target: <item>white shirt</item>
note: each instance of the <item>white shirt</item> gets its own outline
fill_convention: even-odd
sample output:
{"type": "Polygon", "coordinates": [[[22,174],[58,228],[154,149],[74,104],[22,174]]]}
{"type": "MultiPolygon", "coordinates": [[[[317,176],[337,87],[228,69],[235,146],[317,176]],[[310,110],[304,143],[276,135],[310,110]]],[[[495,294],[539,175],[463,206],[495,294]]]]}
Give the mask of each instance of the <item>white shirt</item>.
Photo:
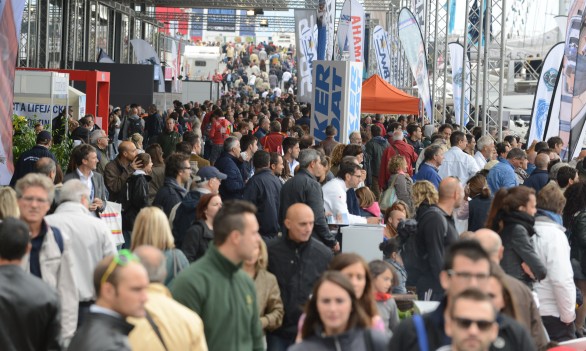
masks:
{"type": "Polygon", "coordinates": [[[284,72],[282,76],[282,80],[285,82],[288,82],[291,78],[292,76],[290,72],[289,71],[285,71],[287,72],[284,72]]]}
{"type": "Polygon", "coordinates": [[[444,155],[444,159],[439,168],[439,176],[443,179],[449,176],[456,176],[464,186],[469,178],[479,171],[478,165],[472,156],[469,155],[464,152],[457,146],[452,146],[444,155]]]}
{"type": "Polygon", "coordinates": [[[85,175],[77,168],[76,170],[79,176],[80,181],[86,185],[90,191],[90,202],[93,202],[95,195],[94,188],[92,180],[93,176],[93,171],[90,171],[90,173],[89,177],[85,177],[85,175]]]}
{"type": "Polygon", "coordinates": [[[566,323],[570,323],[574,321],[576,317],[575,310],[576,293],[570,256],[570,247],[566,236],[564,232],[564,228],[556,223],[536,220],[534,227],[536,233],[532,238],[533,244],[537,255],[548,270],[547,277],[539,282],[534,283],[534,289],[538,296],[540,304],[539,309],[540,316],[550,316],[559,317],[562,322],[566,323]]]}
{"type": "Polygon", "coordinates": [[[483,154],[479,151],[477,151],[474,156],[474,159],[481,170],[482,169],[486,166],[487,161],[483,154]]]}
{"type": "Polygon", "coordinates": [[[297,160],[294,159],[290,162],[286,161],[289,167],[290,171],[290,175],[294,177],[295,169],[299,163],[297,160]]]}
{"type": "Polygon", "coordinates": [[[343,215],[347,215],[349,220],[349,224],[367,223],[366,218],[350,214],[347,205],[347,195],[346,193],[348,189],[345,184],[344,180],[336,177],[328,182],[322,187],[324,200],[324,206],[326,213],[330,213],[334,216],[343,215]]]}

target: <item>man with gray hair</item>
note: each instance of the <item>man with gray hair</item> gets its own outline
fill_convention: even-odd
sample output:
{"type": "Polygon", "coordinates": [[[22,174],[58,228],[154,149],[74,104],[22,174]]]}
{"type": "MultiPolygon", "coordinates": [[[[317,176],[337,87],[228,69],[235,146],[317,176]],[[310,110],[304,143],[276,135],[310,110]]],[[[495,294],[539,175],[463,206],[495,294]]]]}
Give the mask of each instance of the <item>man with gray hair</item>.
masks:
{"type": "Polygon", "coordinates": [[[68,236],[62,233],[59,228],[49,225],[45,219],[46,214],[53,199],[54,185],[48,177],[35,173],[30,173],[17,181],[15,188],[21,219],[27,224],[31,239],[31,252],[21,261],[24,269],[47,283],[58,291],[61,304],[61,334],[66,344],[72,337],[77,328],[78,312],[78,290],[74,279],[72,253],[73,249],[68,236]]]}
{"type": "Polygon", "coordinates": [[[315,220],[313,228],[313,236],[335,251],[339,251],[339,244],[336,240],[335,235],[331,233],[327,224],[324,208],[324,202],[322,188],[317,180],[323,175],[325,170],[321,163],[321,159],[326,156],[314,149],[304,149],[299,154],[299,171],[282,186],[280,197],[279,221],[282,231],[285,231],[284,222],[285,216],[289,207],[296,203],[303,203],[309,206],[313,211],[315,220]]]}
{"type": "Polygon", "coordinates": [[[244,189],[245,185],[241,170],[242,164],[240,157],[241,148],[240,147],[240,142],[237,138],[230,136],[224,142],[224,149],[221,155],[216,161],[214,165],[217,169],[220,172],[227,175],[227,179],[220,185],[219,192],[224,202],[231,199],[242,199],[244,189]]]}
{"type": "Polygon", "coordinates": [[[132,350],[150,350],[154,351],[177,350],[208,351],[202,319],[194,312],[173,299],[169,290],[163,285],[167,274],[165,256],[160,250],[152,246],[139,246],[134,251],[147,271],[150,283],[147,290],[148,299],[145,305],[147,313],[147,318],[129,318],[129,322],[135,326],[129,335],[129,342],[132,350]]]}
{"type": "Polygon", "coordinates": [[[90,305],[95,302],[95,295],[92,278],[95,267],[105,257],[116,253],[116,248],[111,238],[111,231],[105,223],[91,214],[89,210],[90,202],[90,189],[78,179],[72,179],[64,184],[62,188],[58,206],[54,214],[45,217],[45,221],[51,226],[57,227],[70,240],[71,254],[73,265],[73,274],[76,282],[79,299],[79,309],[78,326],[82,323],[89,310],[90,305]]]}
{"type": "Polygon", "coordinates": [[[495,151],[494,140],[490,135],[484,135],[477,140],[477,144],[476,146],[478,150],[473,157],[478,165],[479,169],[483,169],[486,164],[491,158],[494,151],[495,151]]]}
{"type": "Polygon", "coordinates": [[[100,129],[97,129],[90,133],[90,144],[96,148],[98,160],[99,161],[96,167],[96,172],[104,175],[105,168],[109,161],[108,150],[108,137],[105,131],[100,129]]]}

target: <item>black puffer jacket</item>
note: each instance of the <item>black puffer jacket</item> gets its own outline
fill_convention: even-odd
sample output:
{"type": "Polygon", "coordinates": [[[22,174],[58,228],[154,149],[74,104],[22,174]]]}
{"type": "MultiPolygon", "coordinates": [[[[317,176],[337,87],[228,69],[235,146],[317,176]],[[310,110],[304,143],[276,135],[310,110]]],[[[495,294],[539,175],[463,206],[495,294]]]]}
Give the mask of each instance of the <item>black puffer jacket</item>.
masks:
{"type": "Polygon", "coordinates": [[[148,175],[135,173],[129,177],[124,186],[122,196],[122,212],[123,230],[132,230],[134,222],[139,211],[148,205],[148,199],[149,183],[152,178],[148,175]]]}
{"type": "Polygon", "coordinates": [[[268,242],[268,251],[269,259],[268,271],[275,275],[278,282],[285,311],[282,326],[273,333],[282,338],[294,340],[297,333],[297,324],[302,312],[302,308],[310,297],[314,284],[327,268],[333,256],[331,250],[315,239],[311,238],[307,243],[297,243],[291,240],[286,235],[268,242]]]}
{"type": "Polygon", "coordinates": [[[70,351],[103,351],[108,350],[127,351],[131,350],[128,340],[128,335],[133,328],[133,325],[128,323],[123,319],[100,313],[96,313],[90,312],[84,324],[78,329],[71,342],[68,349],[70,351]]]}
{"type": "Polygon", "coordinates": [[[388,346],[388,339],[386,335],[379,331],[370,329],[351,329],[341,334],[330,336],[322,336],[321,331],[297,344],[289,348],[289,351],[328,351],[332,350],[341,351],[365,351],[369,350],[376,351],[386,351],[388,346]],[[367,339],[370,339],[370,347],[367,346],[367,339]]]}
{"type": "Polygon", "coordinates": [[[213,231],[208,227],[204,220],[197,220],[192,225],[185,233],[181,249],[190,263],[202,257],[205,253],[214,237],[213,231]]]}
{"type": "Polygon", "coordinates": [[[577,260],[580,264],[583,273],[586,274],[586,210],[582,210],[574,215],[570,227],[570,234],[571,258],[577,260]]]}
{"type": "Polygon", "coordinates": [[[533,228],[534,222],[534,218],[525,212],[518,211],[514,211],[510,213],[499,213],[495,219],[496,224],[502,220],[503,226],[499,233],[501,237],[504,250],[501,266],[506,273],[522,281],[532,288],[533,281],[522,269],[521,265],[524,261],[529,267],[538,281],[546,278],[547,269],[538,257],[532,244],[531,238],[535,233],[533,228]]]}

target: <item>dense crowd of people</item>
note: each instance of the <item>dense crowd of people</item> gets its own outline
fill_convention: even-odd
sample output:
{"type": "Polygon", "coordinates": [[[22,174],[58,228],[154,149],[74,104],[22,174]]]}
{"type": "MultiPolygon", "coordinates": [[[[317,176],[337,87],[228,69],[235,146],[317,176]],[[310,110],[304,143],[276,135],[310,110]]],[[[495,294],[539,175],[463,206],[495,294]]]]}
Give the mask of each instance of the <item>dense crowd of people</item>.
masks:
{"type": "Polygon", "coordinates": [[[501,141],[475,127],[452,124],[429,126],[415,116],[364,115],[360,129],[351,133],[346,144],[335,141],[339,131],[331,125],[325,129],[327,139],[317,142],[309,131],[311,106],[297,103],[293,94],[276,92],[271,85],[269,94],[241,94],[238,87],[229,87],[219,101],[176,103],[165,112],[156,105],[112,107],[107,131],[99,128],[90,114],[78,120],[57,121],[52,132],[38,130],[36,145],[17,160],[11,186],[0,189],[0,325],[0,343],[5,350],[430,350],[543,350],[584,335],[586,280],[586,150],[568,164],[559,159],[564,142],[558,137],[525,146],[518,136],[508,135],[501,141]],[[368,262],[343,244],[340,227],[359,224],[380,226],[380,260],[368,262]],[[65,138],[61,123],[70,123],[69,135],[76,143],[67,169],[62,170],[48,147],[65,138]],[[431,313],[412,315],[414,299],[435,301],[440,304],[431,313]],[[119,204],[122,221],[117,234],[105,220],[113,203],[119,204]]]}

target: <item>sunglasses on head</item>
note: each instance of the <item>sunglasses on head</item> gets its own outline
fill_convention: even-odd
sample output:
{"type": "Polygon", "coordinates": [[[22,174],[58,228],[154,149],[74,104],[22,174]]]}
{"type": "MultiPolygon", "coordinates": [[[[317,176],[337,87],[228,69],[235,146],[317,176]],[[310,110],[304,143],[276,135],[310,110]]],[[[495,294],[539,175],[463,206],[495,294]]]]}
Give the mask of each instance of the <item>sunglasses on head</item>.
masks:
{"type": "Polygon", "coordinates": [[[468,329],[470,328],[472,324],[477,324],[476,325],[480,331],[486,331],[490,329],[491,327],[495,322],[493,319],[493,321],[483,320],[473,320],[465,318],[456,317],[452,317],[452,319],[460,329],[468,329]]]}
{"type": "Polygon", "coordinates": [[[140,262],[137,256],[133,254],[130,250],[123,249],[113,256],[113,259],[108,266],[101,279],[101,285],[103,285],[109,278],[117,266],[122,266],[122,267],[127,265],[131,262],[140,262]]]}

